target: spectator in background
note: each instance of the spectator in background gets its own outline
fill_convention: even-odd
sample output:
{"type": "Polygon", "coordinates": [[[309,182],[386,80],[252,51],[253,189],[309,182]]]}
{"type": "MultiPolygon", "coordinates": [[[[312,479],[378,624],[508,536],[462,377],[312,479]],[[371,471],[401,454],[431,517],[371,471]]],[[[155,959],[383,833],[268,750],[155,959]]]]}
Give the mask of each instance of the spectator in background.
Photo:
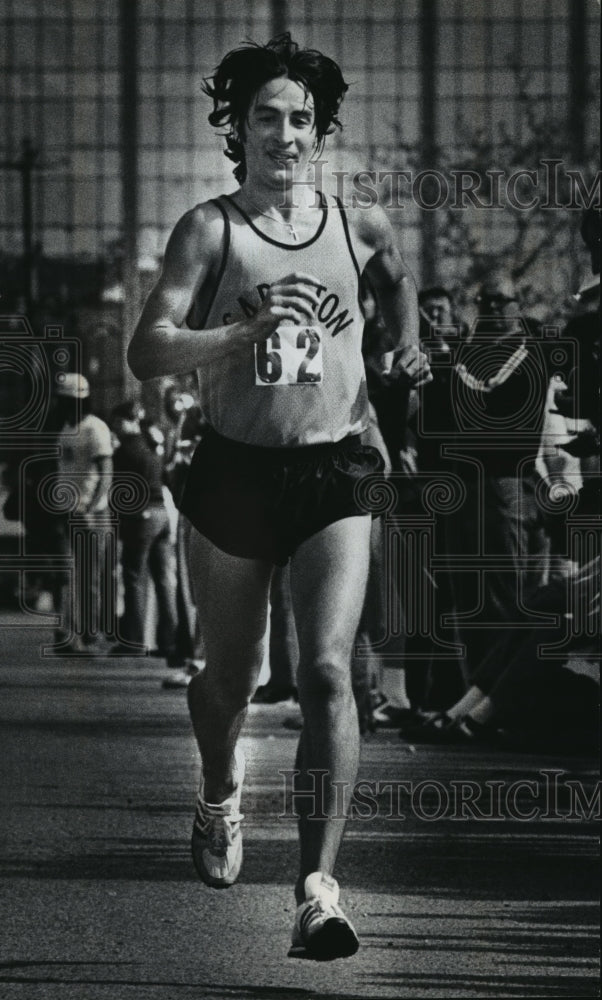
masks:
{"type": "Polygon", "coordinates": [[[181,436],[181,430],[186,410],[186,402],[183,398],[184,394],[182,389],[178,384],[166,379],[163,391],[163,411],[159,423],[164,435],[164,443],[166,466],[171,463],[176,453],[177,443],[181,436]]]}
{"type": "Polygon", "coordinates": [[[446,332],[456,324],[451,293],[445,288],[441,286],[433,286],[419,291],[420,329],[420,338],[422,342],[429,342],[434,339],[442,341],[442,350],[446,350],[446,332]]]}
{"type": "Polygon", "coordinates": [[[392,357],[393,340],[384,322],[369,281],[364,277],[361,287],[362,310],[364,317],[364,329],[362,347],[370,406],[371,429],[377,428],[378,436],[386,449],[391,472],[405,471],[405,465],[400,455],[406,449],[409,406],[411,395],[411,382],[403,378],[392,380],[382,374],[382,357],[392,357]]]}
{"type": "Polygon", "coordinates": [[[456,317],[451,293],[442,287],[436,286],[419,291],[420,327],[420,338],[422,350],[427,354],[433,373],[433,381],[421,390],[421,407],[414,412],[411,423],[412,443],[415,450],[418,471],[427,473],[450,469],[450,462],[442,455],[442,441],[449,443],[449,435],[454,425],[454,403],[451,386],[453,357],[466,333],[465,327],[456,317]]]}
{"type": "MultiPolygon", "coordinates": [[[[599,349],[600,327],[600,243],[601,211],[592,207],[583,212],[580,229],[581,235],[590,255],[591,272],[573,297],[583,309],[566,324],[562,339],[575,354],[575,364],[565,383],[554,377],[550,382],[540,457],[542,475],[547,477],[552,491],[570,493],[581,491],[580,506],[587,501],[592,510],[599,506],[599,468],[600,358],[599,349]],[[588,502],[587,494],[593,494],[588,502]]],[[[566,552],[565,532],[556,517],[548,520],[551,550],[549,579],[570,575],[576,568],[571,552],[566,552]]]]}
{"type": "Polygon", "coordinates": [[[185,515],[175,509],[181,497],[193,453],[203,434],[203,421],[200,409],[193,396],[173,383],[168,383],[164,395],[165,419],[161,424],[164,434],[164,479],[174,501],[176,570],[177,574],[176,604],[177,610],[176,654],[174,664],[178,669],[169,673],[162,684],[166,688],[186,688],[204,662],[204,645],[200,630],[200,622],[193,594],[188,558],[191,526],[185,515]]]}
{"type": "Polygon", "coordinates": [[[556,393],[555,402],[560,413],[570,420],[578,420],[583,422],[579,428],[582,446],[576,449],[580,458],[589,460],[585,464],[595,464],[598,455],[600,402],[600,238],[602,213],[600,209],[590,208],[582,214],[581,235],[590,255],[592,274],[582,284],[574,298],[584,307],[584,311],[569,321],[564,332],[564,338],[575,341],[581,361],[571,374],[567,388],[556,393]]]}
{"type": "MultiPolygon", "coordinates": [[[[546,411],[539,454],[537,460],[537,470],[539,475],[547,481],[550,493],[558,499],[563,495],[575,494],[582,486],[581,459],[564,450],[564,446],[571,441],[573,433],[584,425],[584,421],[570,420],[559,411],[556,405],[556,394],[567,389],[566,384],[553,378],[549,386],[546,403],[546,411]]],[[[546,582],[569,575],[574,567],[568,554],[565,550],[565,541],[556,529],[554,522],[546,519],[544,511],[544,523],[547,530],[549,547],[546,570],[546,582]]]]}
{"type": "Polygon", "coordinates": [[[192,394],[181,390],[176,386],[168,384],[164,396],[164,404],[165,418],[159,423],[164,436],[163,443],[164,462],[165,464],[164,479],[177,503],[183,490],[193,452],[202,435],[203,423],[199,407],[192,394]]]}
{"type": "Polygon", "coordinates": [[[491,646],[465,695],[444,712],[434,713],[414,729],[404,728],[401,736],[415,742],[440,743],[502,743],[517,749],[596,753],[599,739],[599,672],[593,664],[599,654],[600,612],[600,556],[574,569],[572,576],[554,579],[539,590],[533,599],[533,608],[545,619],[556,618],[556,625],[532,623],[529,628],[500,630],[493,638],[491,646]],[[540,651],[555,646],[562,651],[546,658],[540,651]],[[569,633],[568,619],[579,620],[581,627],[569,633]]]}
{"type": "Polygon", "coordinates": [[[74,556],[72,588],[65,584],[61,589],[60,604],[63,641],[56,652],[86,653],[98,642],[101,620],[100,584],[103,577],[106,536],[108,528],[108,495],[111,482],[113,449],[108,425],[90,411],[90,387],[86,378],[76,372],[57,375],[56,398],[57,425],[61,428],[58,438],[59,452],[57,478],[74,489],[76,500],[72,514],[63,521],[62,529],[64,550],[74,556]],[[76,549],[71,549],[71,525],[79,534],[80,543],[76,549]]]}
{"type": "MultiPolygon", "coordinates": [[[[63,568],[58,568],[52,557],[60,556],[64,551],[63,515],[50,509],[48,504],[41,496],[42,483],[50,477],[56,479],[57,470],[56,443],[57,430],[55,408],[50,406],[46,415],[43,428],[44,437],[38,455],[27,449],[22,452],[11,452],[7,464],[1,468],[1,481],[8,491],[3,510],[4,517],[9,521],[20,521],[24,530],[24,554],[28,556],[39,556],[50,557],[49,565],[25,572],[21,577],[19,599],[23,606],[40,611],[59,611],[61,607],[61,589],[68,584],[68,576],[63,568]],[[54,450],[50,443],[54,438],[54,450]]],[[[56,637],[59,642],[65,637],[62,628],[56,637]]]]}
{"type": "MultiPolygon", "coordinates": [[[[553,395],[558,406],[555,417],[566,417],[572,426],[578,425],[578,435],[567,443],[564,424],[559,449],[581,460],[581,468],[567,480],[567,465],[551,466],[554,483],[562,482],[573,493],[577,478],[583,480],[572,515],[573,531],[578,539],[582,531],[589,541],[574,552],[567,551],[568,533],[563,503],[557,516],[548,519],[554,549],[567,557],[565,573],[551,573],[547,584],[539,589],[532,599],[532,607],[543,621],[531,620],[526,628],[499,630],[464,696],[444,712],[436,713],[412,731],[405,729],[402,735],[415,741],[450,743],[499,742],[499,726],[505,727],[504,744],[515,748],[547,752],[552,751],[596,753],[599,746],[599,667],[600,633],[600,552],[591,546],[592,526],[600,524],[599,417],[599,283],[588,281],[575,297],[597,307],[569,321],[564,333],[565,342],[574,338],[577,362],[569,378],[571,389],[563,387],[548,395],[547,408],[553,395]],[[552,649],[554,655],[546,659],[545,648],[552,649]]],[[[600,212],[590,209],[584,215],[580,232],[590,252],[593,276],[600,273],[600,212]]]]}
{"type": "MultiPolygon", "coordinates": [[[[442,474],[454,473],[453,460],[446,455],[454,425],[454,402],[452,388],[452,362],[466,330],[457,318],[451,293],[443,286],[433,286],[419,291],[420,329],[421,348],[429,359],[433,380],[423,387],[410,408],[405,455],[414,493],[407,502],[422,517],[429,508],[424,502],[425,493],[440,481],[442,474]]],[[[456,654],[437,648],[436,635],[451,643],[459,642],[456,630],[443,630],[444,616],[450,616],[454,608],[454,597],[450,570],[441,566],[433,578],[430,601],[432,628],[429,636],[416,635],[409,638],[406,652],[409,695],[414,705],[425,710],[440,709],[449,704],[463,692],[465,685],[461,661],[456,654]]],[[[447,557],[449,536],[448,516],[440,510],[434,517],[434,553],[438,558],[447,557]]],[[[423,567],[423,572],[431,567],[423,567]]]]}
{"type": "Polygon", "coordinates": [[[554,367],[549,360],[553,343],[538,339],[539,324],[522,316],[518,294],[510,275],[494,270],[482,284],[476,299],[480,312],[468,337],[461,343],[451,375],[452,414],[455,431],[456,471],[466,489],[466,500],[449,519],[451,551],[460,558],[483,559],[483,564],[467,571],[451,568],[461,641],[465,644],[468,680],[472,680],[491,644],[491,628],[510,627],[522,618],[522,604],[542,581],[545,568],[546,540],[536,499],[537,474],[535,465],[540,446],[548,387],[554,367]]]}
{"type": "Polygon", "coordinates": [[[299,653],[290,586],[290,567],[276,567],[273,575],[270,588],[269,637],[269,662],[270,676],[266,683],[258,687],[252,700],[256,703],[267,704],[275,704],[292,699],[297,700],[296,676],[299,653]]]}
{"type": "MultiPolygon", "coordinates": [[[[370,545],[370,568],[363,610],[357,634],[352,667],[353,686],[362,731],[392,726],[417,717],[406,687],[407,649],[404,635],[391,630],[387,608],[396,606],[403,617],[398,581],[387,575],[386,533],[382,517],[372,522],[370,545]]],[[[361,287],[362,303],[365,323],[362,349],[365,363],[369,398],[369,421],[362,441],[378,450],[383,460],[383,474],[392,479],[401,510],[407,511],[414,500],[407,463],[408,420],[411,402],[415,403],[417,396],[411,389],[411,383],[402,377],[392,381],[382,374],[382,358],[392,351],[393,341],[385,325],[370,283],[364,275],[361,287]]]]}
{"type": "Polygon", "coordinates": [[[130,400],[115,408],[111,415],[111,428],[118,442],[114,457],[115,484],[130,485],[141,501],[134,505],[131,513],[122,513],[120,518],[121,558],[124,594],[124,611],[120,623],[120,635],[122,642],[110,651],[115,654],[130,655],[139,647],[143,647],[147,614],[149,579],[153,583],[156,596],[158,617],[157,636],[159,653],[173,666],[176,658],[176,635],[177,621],[176,598],[176,565],[169,518],[163,495],[163,459],[150,445],[141,425],[144,413],[134,401],[130,400]]]}

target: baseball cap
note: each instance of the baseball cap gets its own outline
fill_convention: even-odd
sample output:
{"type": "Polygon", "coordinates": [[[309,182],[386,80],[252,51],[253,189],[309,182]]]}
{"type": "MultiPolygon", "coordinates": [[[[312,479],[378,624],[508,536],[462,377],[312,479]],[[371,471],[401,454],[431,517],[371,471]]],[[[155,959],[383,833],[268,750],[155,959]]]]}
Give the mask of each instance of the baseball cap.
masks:
{"type": "Polygon", "coordinates": [[[56,382],[55,393],[59,396],[77,399],[82,399],[87,398],[90,394],[90,388],[88,380],[80,374],[76,373],[59,373],[56,377],[56,382]]]}

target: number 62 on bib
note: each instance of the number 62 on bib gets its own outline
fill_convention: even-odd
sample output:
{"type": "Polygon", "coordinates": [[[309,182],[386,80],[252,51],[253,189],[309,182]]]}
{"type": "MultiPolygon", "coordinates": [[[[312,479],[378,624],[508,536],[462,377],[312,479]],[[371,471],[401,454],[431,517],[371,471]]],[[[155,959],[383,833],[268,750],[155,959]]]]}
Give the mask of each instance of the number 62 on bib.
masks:
{"type": "Polygon", "coordinates": [[[290,385],[314,385],[322,382],[323,374],[322,329],[316,326],[301,326],[288,325],[280,327],[263,342],[255,345],[255,386],[290,385]]]}

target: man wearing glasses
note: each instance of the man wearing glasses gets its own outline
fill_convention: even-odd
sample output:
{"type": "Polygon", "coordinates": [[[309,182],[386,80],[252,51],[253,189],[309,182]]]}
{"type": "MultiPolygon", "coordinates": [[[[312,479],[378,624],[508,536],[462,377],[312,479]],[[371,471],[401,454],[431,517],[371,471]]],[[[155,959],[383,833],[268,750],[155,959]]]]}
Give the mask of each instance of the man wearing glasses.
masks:
{"type": "Polygon", "coordinates": [[[538,476],[535,465],[541,439],[548,386],[553,368],[549,360],[555,342],[542,340],[538,322],[522,316],[519,298],[510,275],[495,271],[484,280],[475,299],[479,311],[470,333],[459,349],[452,375],[452,408],[456,433],[455,453],[456,469],[466,489],[466,499],[452,520],[452,573],[461,640],[465,646],[468,680],[472,679],[491,643],[492,628],[512,627],[521,619],[521,609],[530,594],[544,579],[546,540],[537,499],[538,476]]]}

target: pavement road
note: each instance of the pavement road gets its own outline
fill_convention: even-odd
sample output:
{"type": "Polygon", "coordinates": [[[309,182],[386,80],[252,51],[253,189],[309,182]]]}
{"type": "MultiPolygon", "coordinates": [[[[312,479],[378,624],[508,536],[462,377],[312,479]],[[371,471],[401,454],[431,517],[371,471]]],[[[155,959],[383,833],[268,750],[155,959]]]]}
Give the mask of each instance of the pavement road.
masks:
{"type": "Polygon", "coordinates": [[[591,806],[598,786],[595,762],[585,757],[523,754],[475,748],[409,747],[391,730],[364,738],[357,815],[349,824],[337,872],[344,906],[363,943],[356,957],[327,964],[286,958],[294,912],[292,891],[297,861],[296,826],[281,770],[293,769],[297,733],[282,722],[299,717],[295,706],[252,706],[242,740],[248,761],[244,796],[245,860],[239,884],[227,891],[210,890],[196,879],[188,850],[199,768],[183,690],[163,691],[164,666],[158,659],[56,659],[40,654],[51,632],[5,615],[0,622],[1,837],[0,870],[0,1000],[257,1000],[294,1000],[371,998],[598,997],[597,825],[591,806]]]}

